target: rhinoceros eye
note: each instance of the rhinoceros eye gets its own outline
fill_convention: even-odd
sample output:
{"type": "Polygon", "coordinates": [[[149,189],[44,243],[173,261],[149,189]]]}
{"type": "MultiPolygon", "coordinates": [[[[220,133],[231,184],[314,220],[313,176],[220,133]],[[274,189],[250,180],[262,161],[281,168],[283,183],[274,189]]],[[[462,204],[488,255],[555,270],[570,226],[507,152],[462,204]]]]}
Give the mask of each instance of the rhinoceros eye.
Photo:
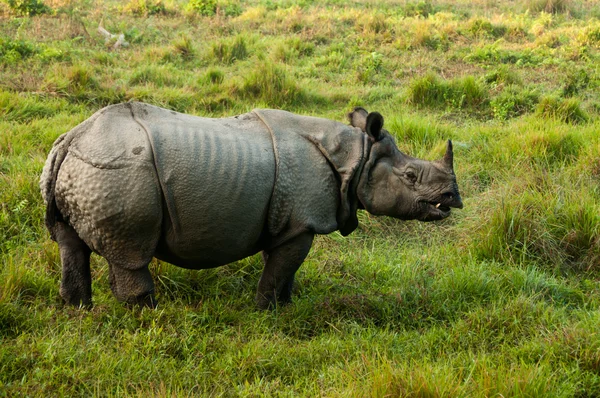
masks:
{"type": "Polygon", "coordinates": [[[405,172],[405,177],[413,183],[416,182],[417,178],[416,174],[412,171],[411,172],[410,170],[405,172]]]}

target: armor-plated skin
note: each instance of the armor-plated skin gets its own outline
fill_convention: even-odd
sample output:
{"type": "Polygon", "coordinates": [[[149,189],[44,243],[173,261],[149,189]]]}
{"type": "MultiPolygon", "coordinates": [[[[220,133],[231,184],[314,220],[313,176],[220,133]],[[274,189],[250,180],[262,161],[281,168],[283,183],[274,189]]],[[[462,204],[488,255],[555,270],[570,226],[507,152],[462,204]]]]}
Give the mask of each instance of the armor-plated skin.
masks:
{"type": "Polygon", "coordinates": [[[350,114],[351,126],[329,120],[295,115],[284,111],[260,110],[230,118],[212,119],[186,115],[145,104],[132,102],[104,108],[56,141],[43,170],[40,185],[47,205],[46,224],[60,248],[63,271],[61,294],[68,304],[91,306],[90,252],[94,251],[108,260],[111,286],[118,300],[154,306],[154,286],[147,265],[155,257],[183,267],[197,269],[219,266],[244,258],[262,250],[265,266],[256,297],[259,307],[268,308],[276,303],[289,301],[295,273],[308,253],[315,234],[325,234],[338,230],[345,236],[357,228],[357,208],[400,218],[439,219],[448,216],[450,207],[462,207],[452,168],[452,147],[441,162],[428,162],[411,158],[398,151],[391,137],[382,129],[383,117],[358,108],[350,114]],[[404,184],[407,169],[421,169],[418,183],[404,184]]]}

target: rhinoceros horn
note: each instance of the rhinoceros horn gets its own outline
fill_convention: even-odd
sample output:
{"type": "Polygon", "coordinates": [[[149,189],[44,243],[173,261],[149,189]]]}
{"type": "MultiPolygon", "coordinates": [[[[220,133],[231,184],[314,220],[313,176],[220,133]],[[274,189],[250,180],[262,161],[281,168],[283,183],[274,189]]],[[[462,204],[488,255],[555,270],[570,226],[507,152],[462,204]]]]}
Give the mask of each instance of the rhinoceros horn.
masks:
{"type": "Polygon", "coordinates": [[[447,146],[446,151],[442,160],[443,165],[450,170],[453,170],[453,148],[451,140],[447,140],[447,146]]]}

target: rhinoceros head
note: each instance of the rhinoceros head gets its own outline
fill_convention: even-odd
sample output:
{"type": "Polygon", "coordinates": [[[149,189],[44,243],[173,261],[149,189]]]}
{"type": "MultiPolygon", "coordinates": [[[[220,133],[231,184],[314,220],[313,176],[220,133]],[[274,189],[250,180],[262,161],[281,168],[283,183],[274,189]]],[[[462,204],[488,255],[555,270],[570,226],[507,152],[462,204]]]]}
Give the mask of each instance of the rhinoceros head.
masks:
{"type": "Polygon", "coordinates": [[[427,161],[411,157],[401,152],[397,147],[392,137],[383,127],[383,117],[377,112],[369,113],[362,108],[356,108],[349,116],[350,123],[367,133],[372,143],[369,158],[365,164],[357,186],[357,195],[360,202],[367,211],[375,215],[386,215],[405,220],[416,219],[423,221],[439,220],[449,216],[452,208],[463,208],[453,168],[453,155],[452,142],[448,141],[445,156],[439,161],[427,161]]]}

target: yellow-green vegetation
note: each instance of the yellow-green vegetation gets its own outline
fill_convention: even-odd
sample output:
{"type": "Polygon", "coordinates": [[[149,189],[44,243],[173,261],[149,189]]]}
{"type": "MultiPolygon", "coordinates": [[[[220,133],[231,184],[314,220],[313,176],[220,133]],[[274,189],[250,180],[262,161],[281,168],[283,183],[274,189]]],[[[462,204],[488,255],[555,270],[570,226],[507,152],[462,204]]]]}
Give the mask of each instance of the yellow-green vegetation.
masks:
{"type": "Polygon", "coordinates": [[[0,396],[228,396],[599,397],[600,393],[600,4],[598,0],[465,1],[271,0],[131,0],[127,1],[1,0],[0,5],[0,396]],[[455,140],[455,168],[466,207],[442,222],[428,224],[377,218],[361,212],[359,229],[346,239],[337,234],[319,237],[299,273],[293,304],[268,313],[255,310],[253,295],[262,268],[259,255],[212,271],[189,271],[156,261],[151,264],[160,304],[157,310],[126,309],[111,296],[105,260],[92,256],[94,310],[86,311],[63,307],[58,292],[61,269],[58,250],[43,226],[44,208],[36,181],[54,140],[103,106],[129,100],[144,101],[178,111],[211,117],[230,116],[259,107],[282,108],[299,113],[341,120],[357,104],[382,113],[401,150],[428,160],[442,156],[446,138],[455,140]],[[99,24],[114,35],[123,33],[127,46],[97,33],[99,24]]]}

